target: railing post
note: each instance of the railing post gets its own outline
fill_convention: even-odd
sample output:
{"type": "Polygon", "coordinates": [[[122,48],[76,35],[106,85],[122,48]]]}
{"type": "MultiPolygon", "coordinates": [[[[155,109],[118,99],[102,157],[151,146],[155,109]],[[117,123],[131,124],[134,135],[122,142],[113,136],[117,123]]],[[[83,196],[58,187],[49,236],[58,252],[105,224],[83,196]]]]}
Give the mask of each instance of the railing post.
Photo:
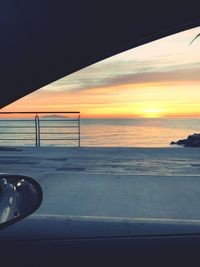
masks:
{"type": "Polygon", "coordinates": [[[78,147],[80,147],[80,113],[78,116],[78,147]]]}
{"type": "Polygon", "coordinates": [[[40,147],[40,120],[38,115],[38,147],[40,147]]]}
{"type": "Polygon", "coordinates": [[[37,148],[38,144],[38,137],[37,124],[37,117],[38,117],[36,113],[35,118],[35,145],[37,148]]]}
{"type": "Polygon", "coordinates": [[[35,141],[36,147],[40,147],[40,128],[39,117],[36,113],[35,118],[35,134],[36,140],[35,141]]]}

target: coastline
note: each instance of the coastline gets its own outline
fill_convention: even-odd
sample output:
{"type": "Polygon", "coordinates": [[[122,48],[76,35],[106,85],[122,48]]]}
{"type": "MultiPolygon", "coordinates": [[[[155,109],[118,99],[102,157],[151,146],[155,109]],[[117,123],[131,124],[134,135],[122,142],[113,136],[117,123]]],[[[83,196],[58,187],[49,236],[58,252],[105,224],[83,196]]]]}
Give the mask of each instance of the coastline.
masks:
{"type": "Polygon", "coordinates": [[[200,176],[200,164],[199,160],[200,148],[168,147],[170,148],[128,147],[54,147],[11,147],[0,147],[0,160],[1,172],[25,172],[26,175],[34,175],[34,172],[38,173],[39,169],[41,171],[41,175],[50,171],[51,170],[55,171],[55,173],[63,171],[65,173],[85,173],[98,174],[129,175],[156,175],[175,176],[179,175],[186,176],[191,175],[196,176],[200,176]]]}
{"type": "Polygon", "coordinates": [[[42,147],[38,148],[32,147],[16,147],[16,150],[12,149],[5,151],[0,151],[0,164],[2,173],[17,173],[30,176],[38,180],[42,187],[44,195],[43,203],[36,214],[63,215],[75,216],[126,217],[151,219],[163,219],[200,220],[200,208],[199,204],[200,188],[200,167],[199,158],[200,148],[118,148],[106,148],[100,147],[90,148],[42,147]]]}

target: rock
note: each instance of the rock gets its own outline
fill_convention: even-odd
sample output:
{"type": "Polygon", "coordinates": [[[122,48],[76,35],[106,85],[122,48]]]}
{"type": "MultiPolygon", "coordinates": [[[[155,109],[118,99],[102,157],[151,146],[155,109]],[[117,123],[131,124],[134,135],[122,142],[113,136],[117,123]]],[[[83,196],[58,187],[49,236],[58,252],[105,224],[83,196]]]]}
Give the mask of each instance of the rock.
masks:
{"type": "Polygon", "coordinates": [[[188,139],[183,139],[179,140],[176,142],[173,141],[169,144],[172,145],[183,145],[185,147],[200,147],[200,134],[195,133],[192,135],[190,135],[186,138],[188,139]]]}
{"type": "Polygon", "coordinates": [[[177,143],[173,141],[169,144],[172,145],[176,145],[177,143]]]}
{"type": "Polygon", "coordinates": [[[173,141],[169,144],[171,145],[186,145],[187,143],[187,139],[182,139],[180,140],[176,141],[178,142],[173,141]]]}
{"type": "Polygon", "coordinates": [[[176,142],[178,143],[176,144],[181,145],[186,145],[187,143],[187,139],[182,139],[176,142]]]}

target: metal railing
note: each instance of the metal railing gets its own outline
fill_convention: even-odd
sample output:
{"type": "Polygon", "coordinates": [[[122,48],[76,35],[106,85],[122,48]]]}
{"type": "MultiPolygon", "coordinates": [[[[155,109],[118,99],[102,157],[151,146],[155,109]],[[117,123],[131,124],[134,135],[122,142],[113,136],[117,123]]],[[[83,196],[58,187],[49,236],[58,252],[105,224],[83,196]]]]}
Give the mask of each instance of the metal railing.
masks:
{"type": "Polygon", "coordinates": [[[80,112],[0,112],[0,145],[4,144],[11,141],[18,145],[22,142],[22,145],[29,144],[39,147],[42,145],[52,145],[52,142],[56,142],[55,146],[56,144],[65,146],[70,143],[73,147],[75,142],[79,148],[80,146],[80,112]],[[11,116],[21,116],[18,118],[11,118],[11,116]],[[48,142],[51,141],[51,143],[48,142]]]}

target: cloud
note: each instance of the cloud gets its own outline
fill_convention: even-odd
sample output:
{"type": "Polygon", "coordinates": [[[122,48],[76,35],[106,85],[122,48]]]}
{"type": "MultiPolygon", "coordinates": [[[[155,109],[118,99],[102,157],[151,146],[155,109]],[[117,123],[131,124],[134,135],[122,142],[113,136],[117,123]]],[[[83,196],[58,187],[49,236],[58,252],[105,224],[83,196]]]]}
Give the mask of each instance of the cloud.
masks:
{"type": "Polygon", "coordinates": [[[189,81],[198,80],[197,72],[199,72],[200,64],[200,56],[198,43],[191,46],[189,44],[190,41],[200,29],[199,27],[164,38],[138,47],[119,54],[99,62],[72,74],[44,87],[40,90],[51,93],[60,92],[77,92],[110,86],[114,86],[120,84],[154,82],[184,81],[187,80],[189,81]]]}
{"type": "Polygon", "coordinates": [[[104,66],[104,68],[100,67],[90,68],[85,69],[80,72],[69,76],[55,82],[47,86],[42,88],[42,91],[51,93],[60,92],[81,92],[86,90],[90,90],[100,88],[120,85],[127,84],[137,84],[169,82],[173,82],[200,81],[200,65],[199,63],[174,66],[166,66],[166,65],[158,67],[158,63],[153,66],[150,64],[137,62],[134,64],[129,64],[127,67],[127,64],[120,64],[116,66],[110,65],[104,66]],[[136,67],[133,71],[133,65],[136,67]]]}
{"type": "Polygon", "coordinates": [[[193,69],[182,69],[174,71],[156,72],[149,72],[132,74],[130,75],[120,76],[110,79],[107,83],[108,86],[113,86],[129,84],[137,84],[154,83],[158,83],[158,84],[166,82],[168,83],[179,82],[200,82],[200,66],[199,68],[193,69]]]}

